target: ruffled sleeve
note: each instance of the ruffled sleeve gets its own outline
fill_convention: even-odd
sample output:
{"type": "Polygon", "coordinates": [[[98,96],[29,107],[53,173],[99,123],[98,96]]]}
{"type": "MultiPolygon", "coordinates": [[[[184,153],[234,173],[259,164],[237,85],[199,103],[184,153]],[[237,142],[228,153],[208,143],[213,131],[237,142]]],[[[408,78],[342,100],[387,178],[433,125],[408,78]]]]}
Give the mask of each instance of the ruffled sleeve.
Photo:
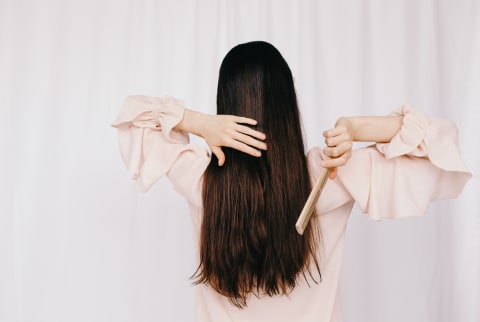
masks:
{"type": "Polygon", "coordinates": [[[427,116],[413,109],[409,105],[404,105],[393,113],[403,116],[403,123],[400,130],[390,142],[362,149],[354,150],[351,158],[346,165],[338,169],[338,178],[363,211],[369,218],[377,220],[413,216],[419,216],[425,214],[431,201],[437,199],[455,198],[461,193],[467,181],[472,177],[460,155],[457,140],[457,132],[455,124],[447,119],[427,116]]]}
{"type": "Polygon", "coordinates": [[[195,158],[201,158],[208,160],[208,152],[198,146],[189,145],[189,134],[173,128],[182,120],[185,107],[184,101],[171,97],[128,96],[125,100],[118,116],[112,126],[118,129],[119,146],[122,158],[126,165],[128,171],[133,174],[133,178],[136,182],[136,188],[142,191],[146,191],[163,175],[172,173],[172,180],[177,189],[182,189],[181,186],[188,185],[188,178],[174,169],[187,168],[183,163],[190,162],[190,171],[202,171],[196,168],[195,158]],[[175,185],[178,180],[180,184],[175,185]]]}

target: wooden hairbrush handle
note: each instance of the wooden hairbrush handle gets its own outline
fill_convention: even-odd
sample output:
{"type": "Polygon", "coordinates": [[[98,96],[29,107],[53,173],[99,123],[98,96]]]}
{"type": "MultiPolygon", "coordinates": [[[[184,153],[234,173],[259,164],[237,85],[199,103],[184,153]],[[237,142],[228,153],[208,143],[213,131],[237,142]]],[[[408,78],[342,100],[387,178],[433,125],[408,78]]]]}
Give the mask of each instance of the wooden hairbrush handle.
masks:
{"type": "Polygon", "coordinates": [[[331,169],[329,168],[323,168],[319,178],[315,184],[313,188],[297,221],[295,226],[297,231],[300,235],[303,235],[304,231],[308,224],[317,202],[324,187],[328,179],[329,173],[330,175],[331,169]]]}

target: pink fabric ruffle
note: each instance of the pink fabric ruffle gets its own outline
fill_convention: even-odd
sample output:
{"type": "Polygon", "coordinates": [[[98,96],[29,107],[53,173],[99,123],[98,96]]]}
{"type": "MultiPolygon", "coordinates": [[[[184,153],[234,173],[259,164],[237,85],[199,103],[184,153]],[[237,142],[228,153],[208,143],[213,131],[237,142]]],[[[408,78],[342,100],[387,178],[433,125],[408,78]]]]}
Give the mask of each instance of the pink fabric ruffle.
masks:
{"type": "Polygon", "coordinates": [[[472,176],[461,158],[457,141],[457,132],[455,124],[447,119],[435,117],[428,117],[405,104],[393,114],[403,116],[403,122],[400,130],[389,143],[377,144],[373,147],[354,150],[351,158],[345,166],[339,168],[338,176],[341,182],[356,201],[364,213],[367,213],[369,218],[377,220],[413,216],[419,216],[425,214],[431,201],[438,199],[455,198],[461,193],[466,183],[472,176]]]}
{"type": "Polygon", "coordinates": [[[172,97],[165,97],[159,98],[143,96],[129,96],[125,100],[118,116],[112,126],[118,129],[119,146],[121,154],[129,172],[133,173],[133,178],[136,182],[136,188],[142,191],[146,191],[161,177],[167,172],[181,153],[188,149],[189,138],[188,134],[173,128],[182,120],[184,111],[184,102],[172,97]]]}

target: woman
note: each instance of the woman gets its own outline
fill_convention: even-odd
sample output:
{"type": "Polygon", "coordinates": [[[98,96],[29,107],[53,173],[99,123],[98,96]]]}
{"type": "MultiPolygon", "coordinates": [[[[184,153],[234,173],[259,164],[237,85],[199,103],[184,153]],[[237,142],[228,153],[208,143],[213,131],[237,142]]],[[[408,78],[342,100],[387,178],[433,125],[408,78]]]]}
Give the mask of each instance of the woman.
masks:
{"type": "Polygon", "coordinates": [[[455,126],[447,120],[427,117],[404,105],[393,116],[340,118],[334,128],[324,132],[326,147],[322,150],[315,147],[305,156],[298,108],[291,72],[286,62],[273,46],[264,42],[251,42],[234,47],[225,57],[220,70],[217,98],[217,115],[206,115],[184,108],[183,102],[170,97],[158,98],[135,96],[127,98],[114,126],[118,128],[122,155],[140,190],[145,191],[165,173],[170,179],[176,190],[186,198],[190,207],[198,253],[199,266],[193,277],[196,285],[197,321],[341,321],[338,288],[346,222],[355,201],[372,220],[423,215],[432,199],[457,197],[470,175],[458,153],[455,126]],[[316,214],[302,237],[296,233],[295,222],[323,166],[334,169],[316,207],[316,214]],[[211,149],[212,156],[202,147],[188,144],[188,132],[203,137],[211,149]],[[378,142],[376,146],[352,151],[352,141],[378,142]]]}

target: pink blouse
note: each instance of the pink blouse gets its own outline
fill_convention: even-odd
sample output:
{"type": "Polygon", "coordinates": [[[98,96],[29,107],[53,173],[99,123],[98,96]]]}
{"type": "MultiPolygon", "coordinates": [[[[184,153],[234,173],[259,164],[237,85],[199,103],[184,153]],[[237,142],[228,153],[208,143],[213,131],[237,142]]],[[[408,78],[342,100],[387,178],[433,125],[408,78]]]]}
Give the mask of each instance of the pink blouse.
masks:
{"type": "MultiPolygon", "coordinates": [[[[368,217],[376,220],[424,215],[432,199],[456,198],[460,193],[471,175],[460,156],[455,125],[447,119],[426,116],[406,105],[398,109],[395,114],[404,116],[402,127],[390,143],[354,150],[351,158],[346,165],[339,168],[337,179],[328,181],[317,204],[322,240],[319,256],[321,262],[322,282],[315,284],[310,281],[308,285],[301,277],[297,287],[287,296],[249,296],[247,308],[240,309],[230,304],[227,299],[205,285],[196,285],[196,320],[201,322],[256,321],[302,321],[341,322],[341,312],[338,292],[346,225],[350,213],[355,201],[368,217]]],[[[198,246],[200,226],[202,218],[202,176],[210,160],[209,152],[201,145],[190,145],[188,134],[173,128],[182,120],[185,102],[171,97],[156,98],[141,96],[129,96],[125,101],[119,115],[113,124],[118,130],[120,151],[128,170],[133,173],[137,189],[147,191],[162,175],[167,175],[176,190],[184,196],[188,202],[194,228],[194,241],[198,246]]],[[[321,171],[320,161],[323,157],[322,150],[316,146],[307,153],[308,164],[312,182],[316,181],[321,171]]]]}

